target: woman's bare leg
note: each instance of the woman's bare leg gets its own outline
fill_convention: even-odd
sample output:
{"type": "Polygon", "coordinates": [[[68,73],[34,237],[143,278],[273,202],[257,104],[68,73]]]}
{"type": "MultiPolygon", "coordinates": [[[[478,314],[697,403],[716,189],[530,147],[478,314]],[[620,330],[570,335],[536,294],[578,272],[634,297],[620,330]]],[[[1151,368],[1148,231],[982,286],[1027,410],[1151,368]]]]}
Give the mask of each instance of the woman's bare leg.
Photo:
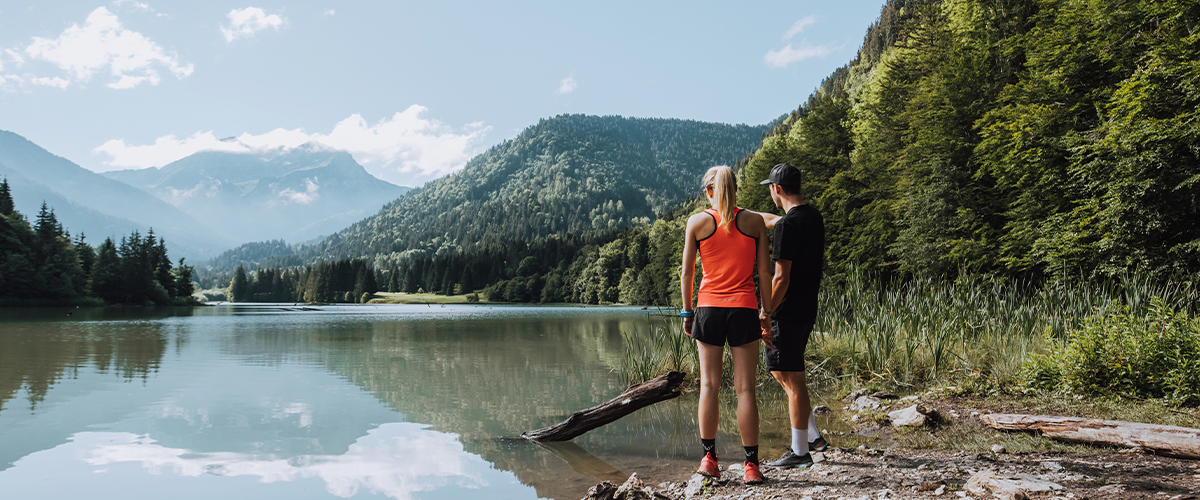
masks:
{"type": "Polygon", "coordinates": [[[698,410],[698,417],[701,439],[715,439],[717,432],[719,416],[719,409],[718,392],[721,385],[723,374],[723,346],[716,346],[696,341],[699,354],[701,374],[698,410]]]}
{"type": "Polygon", "coordinates": [[[734,371],[734,382],[737,399],[737,420],[743,446],[757,446],[759,435],[759,415],[756,397],[756,375],[760,352],[758,340],[751,343],[731,348],[734,371]]]}

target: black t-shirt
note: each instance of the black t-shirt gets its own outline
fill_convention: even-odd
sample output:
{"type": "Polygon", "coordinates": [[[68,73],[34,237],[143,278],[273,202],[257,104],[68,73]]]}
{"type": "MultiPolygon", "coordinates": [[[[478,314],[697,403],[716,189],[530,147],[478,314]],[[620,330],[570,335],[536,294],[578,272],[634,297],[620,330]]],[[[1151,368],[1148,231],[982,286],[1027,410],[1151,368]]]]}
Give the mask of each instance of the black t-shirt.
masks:
{"type": "Polygon", "coordinates": [[[817,210],[806,204],[794,207],[775,223],[772,249],[772,260],[781,259],[791,261],[790,280],[782,301],[772,315],[774,319],[797,322],[801,324],[815,324],[819,286],[821,281],[824,258],[825,235],[822,217],[817,210]]]}

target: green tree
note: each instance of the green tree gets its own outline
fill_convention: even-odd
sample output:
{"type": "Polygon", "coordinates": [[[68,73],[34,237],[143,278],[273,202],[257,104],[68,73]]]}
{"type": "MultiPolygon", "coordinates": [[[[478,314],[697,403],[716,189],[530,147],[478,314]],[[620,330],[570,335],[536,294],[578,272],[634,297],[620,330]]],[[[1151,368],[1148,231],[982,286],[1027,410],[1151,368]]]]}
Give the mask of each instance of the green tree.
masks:
{"type": "Polygon", "coordinates": [[[248,285],[248,279],[244,267],[239,265],[235,270],[235,274],[229,286],[230,298],[231,302],[245,302],[250,300],[248,285]]]}

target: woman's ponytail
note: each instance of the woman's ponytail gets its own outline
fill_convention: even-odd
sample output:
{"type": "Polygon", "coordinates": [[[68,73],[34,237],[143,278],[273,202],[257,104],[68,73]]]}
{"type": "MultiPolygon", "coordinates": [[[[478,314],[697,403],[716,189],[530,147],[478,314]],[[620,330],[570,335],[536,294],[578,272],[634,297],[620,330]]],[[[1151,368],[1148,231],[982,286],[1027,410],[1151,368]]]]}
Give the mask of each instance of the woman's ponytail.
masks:
{"type": "Polygon", "coordinates": [[[715,208],[721,216],[720,227],[728,232],[735,216],[737,183],[735,175],[730,167],[721,165],[710,168],[703,177],[703,183],[706,190],[712,189],[715,208]]]}

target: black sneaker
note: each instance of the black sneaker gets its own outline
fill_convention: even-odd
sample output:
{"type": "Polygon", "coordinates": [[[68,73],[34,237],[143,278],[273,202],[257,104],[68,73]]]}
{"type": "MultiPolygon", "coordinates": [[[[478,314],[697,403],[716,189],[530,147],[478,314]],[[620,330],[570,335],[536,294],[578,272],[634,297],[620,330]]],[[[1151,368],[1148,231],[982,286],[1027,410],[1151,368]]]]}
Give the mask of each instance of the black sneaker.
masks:
{"type": "Polygon", "coordinates": [[[808,443],[808,450],[811,452],[823,452],[828,449],[829,445],[824,439],[823,436],[819,436],[813,441],[808,443]]]}
{"type": "Polygon", "coordinates": [[[801,456],[797,456],[789,447],[780,458],[774,461],[765,463],[765,466],[777,468],[787,468],[804,469],[813,465],[813,460],[809,452],[801,456]]]}

